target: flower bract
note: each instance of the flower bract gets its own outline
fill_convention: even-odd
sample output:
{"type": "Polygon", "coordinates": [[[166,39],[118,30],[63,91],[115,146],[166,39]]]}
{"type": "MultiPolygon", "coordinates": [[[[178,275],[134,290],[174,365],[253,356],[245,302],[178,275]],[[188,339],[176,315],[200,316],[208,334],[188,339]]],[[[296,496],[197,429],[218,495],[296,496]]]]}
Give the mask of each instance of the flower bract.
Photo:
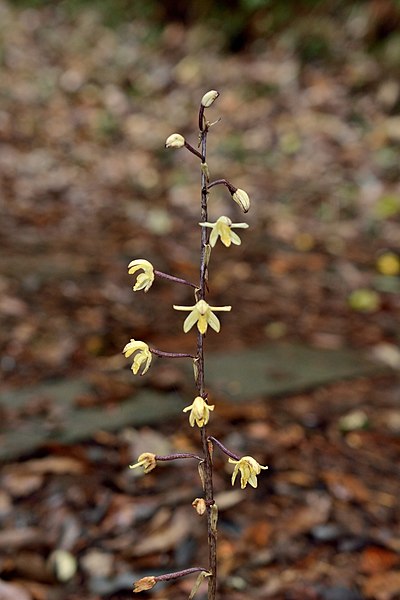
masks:
{"type": "Polygon", "coordinates": [[[203,427],[208,423],[210,411],[214,411],[214,405],[208,405],[204,399],[200,396],[197,396],[191,405],[184,408],[182,412],[188,412],[190,409],[189,422],[192,428],[196,423],[198,427],[203,427]]]}
{"type": "Polygon", "coordinates": [[[197,328],[201,334],[205,334],[209,324],[212,329],[219,333],[220,329],[220,323],[213,311],[230,311],[232,306],[215,307],[210,305],[203,300],[199,300],[194,306],[180,306],[174,305],[173,308],[180,311],[191,311],[187,318],[185,320],[183,326],[184,333],[187,333],[197,322],[197,328]]]}
{"type": "Polygon", "coordinates": [[[165,143],[165,147],[168,148],[182,148],[185,144],[185,139],[181,134],[177,133],[172,133],[167,139],[165,143]]]}
{"type": "Polygon", "coordinates": [[[135,354],[134,360],[132,366],[132,370],[135,375],[139,372],[139,370],[143,365],[143,369],[141,375],[144,375],[148,370],[150,366],[152,359],[152,355],[150,351],[149,346],[144,342],[131,339],[129,343],[124,347],[123,352],[126,358],[128,358],[133,354],[135,354]]]}
{"type": "Polygon", "coordinates": [[[130,262],[128,266],[128,273],[133,274],[139,270],[143,270],[143,273],[138,274],[136,282],[133,288],[134,291],[144,290],[144,292],[147,292],[151,286],[154,280],[154,269],[152,264],[148,261],[144,259],[137,259],[130,262]]]}
{"type": "Polygon", "coordinates": [[[237,460],[229,458],[229,462],[236,465],[235,466],[232,476],[232,485],[234,485],[236,477],[239,471],[241,475],[241,489],[244,489],[248,482],[252,487],[256,488],[258,484],[257,479],[257,475],[259,475],[262,469],[268,469],[268,467],[260,465],[253,457],[249,456],[245,456],[237,460]]]}
{"type": "Polygon", "coordinates": [[[156,467],[156,456],[155,454],[146,452],[147,453],[143,453],[138,457],[138,461],[134,464],[129,466],[132,470],[133,469],[140,467],[144,467],[144,473],[148,473],[156,467]]]}
{"type": "Polygon", "coordinates": [[[234,232],[233,233],[232,228],[240,228],[244,229],[249,227],[247,223],[233,223],[227,216],[220,216],[215,223],[207,222],[198,223],[200,226],[212,228],[209,241],[211,247],[214,247],[219,237],[220,237],[222,243],[228,248],[232,243],[239,246],[241,243],[240,237],[234,232]]]}

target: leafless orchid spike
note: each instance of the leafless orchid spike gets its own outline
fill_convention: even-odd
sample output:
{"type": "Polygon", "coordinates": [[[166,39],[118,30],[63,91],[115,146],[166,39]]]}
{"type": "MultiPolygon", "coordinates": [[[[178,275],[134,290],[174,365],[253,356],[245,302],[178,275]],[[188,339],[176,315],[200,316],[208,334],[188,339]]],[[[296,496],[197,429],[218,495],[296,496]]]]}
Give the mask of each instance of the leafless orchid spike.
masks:
{"type": "Polygon", "coordinates": [[[165,143],[166,148],[173,149],[184,148],[200,160],[200,249],[199,284],[192,283],[184,279],[155,269],[152,263],[143,258],[133,259],[128,265],[129,273],[136,277],[132,290],[148,292],[153,285],[156,278],[183,285],[192,288],[194,299],[183,305],[173,305],[174,310],[188,312],[183,322],[183,332],[188,333],[196,330],[197,341],[196,352],[169,352],[151,347],[143,341],[132,338],[123,349],[126,358],[133,357],[132,370],[134,374],[145,374],[151,366],[153,357],[174,359],[187,358],[192,360],[196,393],[191,403],[182,409],[188,416],[189,426],[199,428],[201,448],[200,453],[180,452],[161,456],[150,452],[141,453],[131,468],[137,473],[157,472],[157,463],[189,459],[196,460],[204,497],[194,499],[192,504],[197,514],[207,519],[208,567],[193,567],[161,575],[143,577],[134,583],[134,593],[149,590],[158,582],[172,580],[198,573],[188,600],[193,599],[204,581],[208,581],[208,600],[216,600],[217,584],[217,539],[218,507],[214,498],[212,461],[214,448],[223,452],[234,465],[232,480],[233,486],[239,473],[241,487],[251,486],[256,487],[258,482],[257,477],[265,467],[250,456],[241,457],[231,451],[216,438],[207,434],[207,428],[215,410],[215,405],[210,403],[205,383],[205,362],[204,341],[210,329],[219,334],[222,325],[216,313],[231,312],[231,305],[215,306],[208,302],[208,268],[214,248],[219,238],[225,248],[241,245],[241,239],[233,229],[248,229],[248,223],[234,223],[228,215],[218,216],[215,221],[209,221],[208,216],[210,190],[219,185],[225,186],[236,204],[246,213],[250,207],[250,200],[247,192],[235,186],[226,179],[217,179],[211,182],[207,160],[207,139],[210,128],[213,124],[206,119],[205,113],[219,97],[219,91],[211,90],[202,95],[198,114],[199,142],[198,151],[179,133],[170,134],[165,143]]]}

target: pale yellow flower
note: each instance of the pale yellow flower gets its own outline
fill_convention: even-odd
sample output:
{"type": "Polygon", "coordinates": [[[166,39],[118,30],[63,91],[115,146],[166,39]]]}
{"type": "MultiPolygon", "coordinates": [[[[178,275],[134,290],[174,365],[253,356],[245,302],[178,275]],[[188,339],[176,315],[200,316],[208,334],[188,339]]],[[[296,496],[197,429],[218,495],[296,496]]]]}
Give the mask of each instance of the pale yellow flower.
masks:
{"type": "Polygon", "coordinates": [[[231,219],[225,216],[220,216],[215,223],[209,222],[203,222],[198,224],[203,227],[208,227],[212,229],[209,240],[211,247],[214,247],[219,237],[221,238],[221,242],[228,248],[232,243],[236,245],[240,245],[241,241],[238,235],[232,231],[232,228],[240,228],[244,229],[250,226],[246,223],[232,223],[231,219]]]}
{"type": "Polygon", "coordinates": [[[154,269],[152,264],[148,261],[144,259],[137,259],[130,262],[128,266],[128,273],[133,274],[137,271],[141,269],[144,271],[138,275],[136,282],[133,288],[134,291],[144,290],[144,292],[147,292],[151,286],[154,280],[154,269]]]}
{"type": "Polygon", "coordinates": [[[144,473],[148,473],[156,467],[156,454],[146,452],[141,454],[138,458],[138,461],[134,464],[129,466],[129,468],[134,469],[140,467],[144,467],[144,473]]]}
{"type": "Polygon", "coordinates": [[[187,318],[185,320],[183,326],[184,333],[186,333],[197,323],[198,330],[202,334],[206,333],[208,325],[217,332],[220,332],[220,323],[213,311],[230,311],[232,306],[215,307],[210,305],[203,300],[199,300],[194,306],[180,306],[174,305],[173,308],[180,311],[191,311],[187,318]]]}
{"type": "Polygon", "coordinates": [[[206,108],[210,107],[219,95],[219,92],[215,90],[211,90],[202,96],[201,105],[205,108],[206,108]]]}
{"type": "Polygon", "coordinates": [[[184,408],[182,412],[188,412],[190,409],[189,422],[192,428],[196,423],[198,427],[202,427],[207,424],[209,420],[210,412],[214,410],[214,405],[208,405],[202,397],[197,396],[191,405],[184,408]]]}
{"type": "Polygon", "coordinates": [[[248,195],[244,190],[240,189],[236,189],[236,190],[232,195],[233,200],[236,202],[245,213],[249,211],[250,205],[250,199],[248,195]]]}
{"type": "Polygon", "coordinates": [[[177,133],[172,133],[167,139],[165,143],[165,147],[168,148],[180,148],[184,146],[185,144],[185,139],[181,134],[177,133]]]}
{"type": "Polygon", "coordinates": [[[206,511],[207,506],[205,500],[202,498],[196,498],[192,503],[193,509],[194,507],[196,511],[201,517],[206,511]]]}
{"type": "Polygon", "coordinates": [[[236,477],[240,470],[241,476],[241,489],[244,489],[249,482],[252,487],[256,488],[258,483],[257,481],[257,477],[260,473],[261,469],[268,469],[268,466],[263,466],[258,463],[253,457],[249,456],[245,456],[237,460],[229,458],[229,462],[236,465],[235,466],[232,476],[232,485],[234,485],[236,477]]]}
{"type": "Polygon", "coordinates": [[[149,576],[140,579],[135,582],[134,583],[134,587],[133,592],[136,593],[143,591],[148,590],[153,588],[157,582],[155,577],[153,576],[149,576]]]}
{"type": "Polygon", "coordinates": [[[152,355],[147,344],[141,341],[137,341],[132,338],[129,343],[124,347],[123,352],[126,358],[130,357],[132,354],[136,353],[132,367],[131,367],[134,374],[136,375],[144,362],[144,367],[141,375],[144,375],[148,370],[150,366],[152,359],[152,355]]]}

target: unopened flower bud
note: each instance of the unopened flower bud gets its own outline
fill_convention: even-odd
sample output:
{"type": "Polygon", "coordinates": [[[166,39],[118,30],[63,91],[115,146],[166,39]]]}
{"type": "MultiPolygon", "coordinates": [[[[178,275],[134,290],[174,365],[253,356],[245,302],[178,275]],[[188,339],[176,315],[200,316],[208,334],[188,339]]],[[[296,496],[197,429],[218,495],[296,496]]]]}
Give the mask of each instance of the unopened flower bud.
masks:
{"type": "Polygon", "coordinates": [[[150,577],[145,577],[140,579],[135,582],[134,583],[134,587],[133,592],[136,593],[143,591],[145,591],[151,589],[155,586],[156,582],[156,578],[153,576],[148,576],[150,577]]]}
{"type": "Polygon", "coordinates": [[[215,90],[210,90],[202,97],[201,104],[204,108],[206,108],[210,107],[219,95],[219,92],[215,90]]]}
{"type": "Polygon", "coordinates": [[[166,148],[180,148],[184,146],[185,144],[185,139],[181,134],[177,133],[172,133],[167,139],[165,145],[166,148]]]}
{"type": "Polygon", "coordinates": [[[196,511],[199,515],[203,515],[205,513],[206,509],[206,504],[204,499],[202,498],[197,498],[192,502],[192,506],[194,507],[196,511]]]}
{"type": "Polygon", "coordinates": [[[236,190],[232,195],[233,200],[236,202],[245,213],[249,211],[250,205],[250,200],[248,195],[244,190],[240,189],[236,189],[236,190]]]}

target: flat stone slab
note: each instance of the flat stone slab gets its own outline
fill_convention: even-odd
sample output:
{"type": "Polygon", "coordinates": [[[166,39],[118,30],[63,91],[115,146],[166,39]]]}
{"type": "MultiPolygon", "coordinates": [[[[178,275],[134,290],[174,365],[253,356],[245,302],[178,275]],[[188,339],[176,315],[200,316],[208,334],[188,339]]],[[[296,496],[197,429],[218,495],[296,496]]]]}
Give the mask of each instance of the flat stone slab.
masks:
{"type": "Polygon", "coordinates": [[[331,382],[388,372],[389,368],[381,363],[373,362],[357,351],[348,349],[328,350],[284,343],[270,343],[253,349],[210,356],[205,365],[206,381],[214,392],[236,402],[246,402],[257,397],[272,397],[295,393],[314,388],[331,382]]]}
{"type": "MultiPolygon", "coordinates": [[[[161,393],[144,387],[140,388],[128,399],[114,404],[88,407],[80,406],[76,399],[93,393],[90,383],[82,379],[42,383],[34,388],[4,391],[0,397],[0,405],[7,411],[16,411],[18,427],[14,430],[7,430],[0,422],[0,460],[10,460],[28,454],[43,445],[53,441],[69,444],[90,438],[99,430],[114,431],[127,426],[155,425],[163,420],[178,417],[186,401],[177,394],[161,393]],[[31,408],[44,401],[55,408],[47,418],[31,408]]],[[[388,371],[387,367],[364,358],[358,351],[342,350],[322,350],[297,345],[274,343],[253,349],[227,353],[217,353],[206,355],[206,375],[207,387],[213,395],[223,397],[234,402],[247,402],[260,397],[269,398],[295,393],[336,381],[364,376],[371,376],[388,371]]],[[[191,366],[187,364],[188,382],[193,378],[191,366]]]]}
{"type": "Polygon", "coordinates": [[[144,388],[128,399],[110,406],[104,405],[87,408],[76,405],[76,399],[92,392],[90,384],[82,379],[45,383],[30,389],[8,391],[0,395],[0,403],[11,409],[17,409],[44,399],[53,403],[57,407],[56,414],[47,420],[40,416],[29,416],[19,422],[17,430],[6,430],[0,425],[0,460],[10,460],[29,453],[46,444],[54,441],[64,444],[71,444],[91,437],[98,431],[114,431],[130,425],[137,426],[148,424],[154,425],[163,420],[177,415],[182,410],[183,400],[176,394],[163,394],[144,388]]]}

